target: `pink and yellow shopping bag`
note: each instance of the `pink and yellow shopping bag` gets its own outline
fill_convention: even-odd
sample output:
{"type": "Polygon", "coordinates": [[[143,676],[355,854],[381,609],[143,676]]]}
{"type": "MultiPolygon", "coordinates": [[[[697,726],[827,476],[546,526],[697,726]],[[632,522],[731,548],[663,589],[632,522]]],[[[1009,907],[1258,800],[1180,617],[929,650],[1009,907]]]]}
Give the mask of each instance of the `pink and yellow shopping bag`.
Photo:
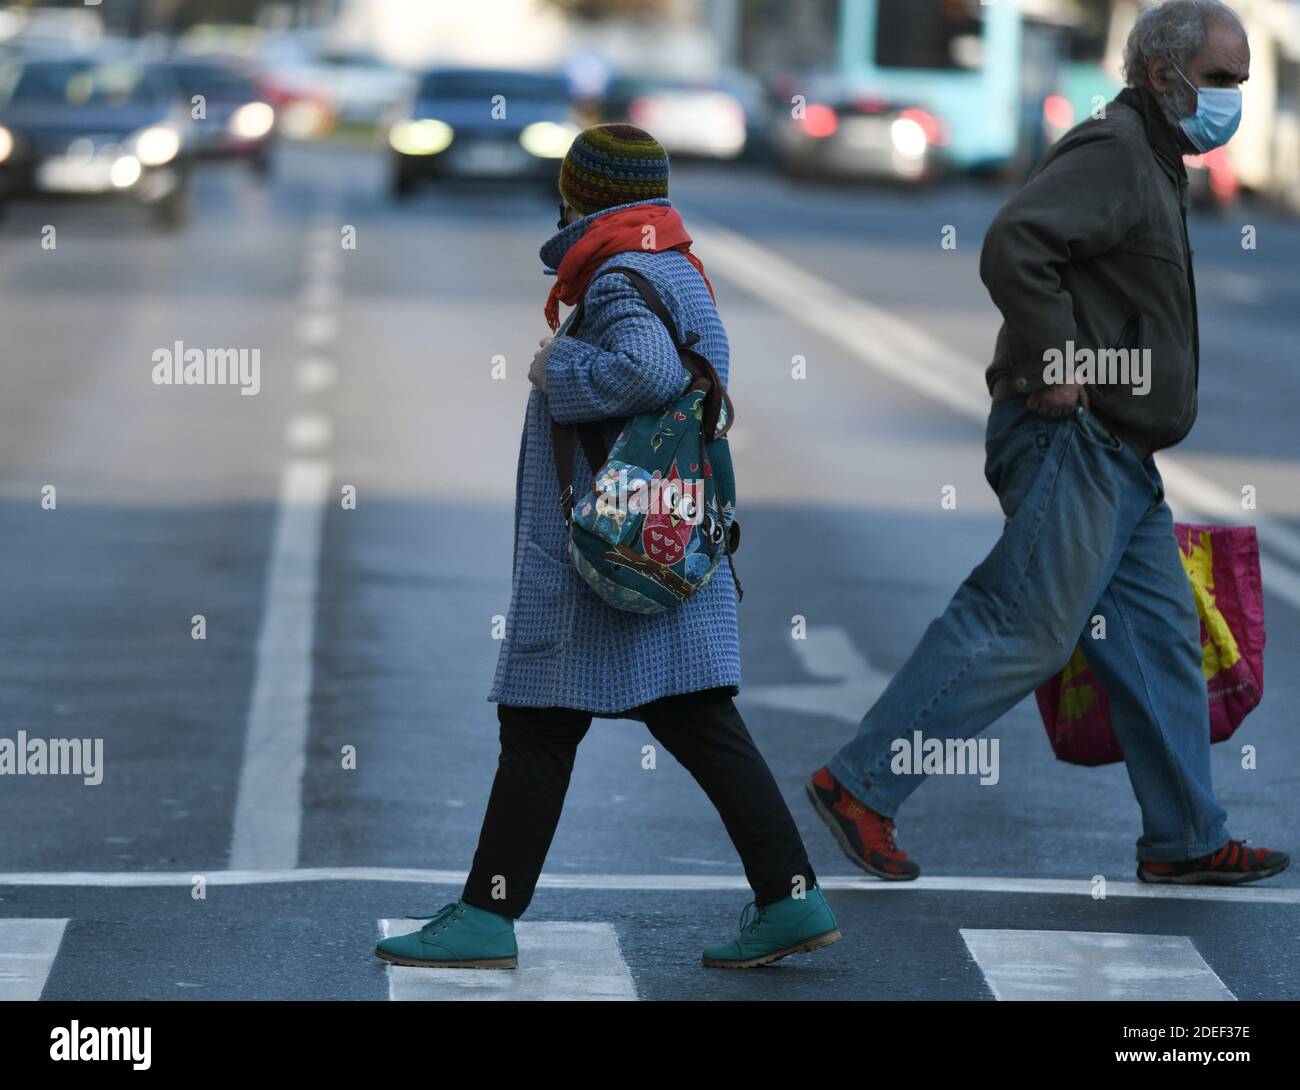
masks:
{"type": "MultiPolygon", "coordinates": [[[[1208,526],[1177,523],[1174,528],[1201,622],[1202,664],[1208,692],[1211,742],[1226,740],[1262,698],[1265,635],[1258,541],[1253,527],[1208,526]]],[[[1077,647],[1062,672],[1036,690],[1037,701],[1048,737],[1058,760],[1090,766],[1118,762],[1124,758],[1112,727],[1110,704],[1104,688],[1087,663],[1081,648],[1077,647]]]]}

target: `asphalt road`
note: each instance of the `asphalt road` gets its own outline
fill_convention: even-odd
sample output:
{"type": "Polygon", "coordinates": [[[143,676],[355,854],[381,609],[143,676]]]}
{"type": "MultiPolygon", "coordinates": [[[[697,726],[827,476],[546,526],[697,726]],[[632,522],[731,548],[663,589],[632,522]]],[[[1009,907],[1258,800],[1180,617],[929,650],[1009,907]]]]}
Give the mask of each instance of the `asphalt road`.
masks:
{"type": "MultiPolygon", "coordinates": [[[[747,897],[739,865],[708,801],[668,757],[644,771],[640,724],[599,720],[584,743],[545,881],[520,933],[559,953],[535,974],[425,974],[388,968],[370,955],[384,920],[431,913],[454,897],[472,854],[496,759],[492,622],[508,605],[513,488],[528,362],[545,327],[538,247],[553,228],[555,199],[536,190],[460,185],[392,205],[381,155],[365,149],[289,147],[268,187],[235,168],[212,168],[198,180],[194,220],[176,236],[158,235],[138,210],[17,205],[0,228],[0,319],[8,339],[0,390],[0,737],[103,738],[103,783],[31,775],[0,777],[0,953],[45,952],[0,989],[47,998],[420,998],[467,994],[605,994],[626,998],[993,998],[1023,986],[1073,994],[1180,996],[1216,986],[1239,998],[1300,998],[1300,873],[1206,898],[1162,895],[1132,884],[1138,813],[1122,765],[1088,770],[1056,763],[1029,701],[987,731],[1001,743],[999,783],[944,776],[920,789],[902,813],[898,839],[926,870],[921,883],[884,887],[855,873],[803,799],[802,781],[833,752],[1000,529],[1001,516],[982,476],[981,376],[998,320],[977,277],[980,237],[1002,197],[973,186],[912,193],[793,187],[758,171],[681,166],[673,189],[715,285],[733,348],[734,446],[744,519],[741,708],[789,799],[846,935],[835,947],[752,974],[700,970],[699,948],[730,935],[747,897]],[[261,390],[153,384],[154,353],[177,343],[260,350],[261,390]],[[1015,966],[1014,948],[1053,931],[1035,967],[1015,966]],[[793,617],[806,618],[809,639],[791,639],[793,617]],[[57,226],[57,247],[40,246],[45,224],[57,226]]],[[[1297,456],[1300,225],[1249,210],[1192,224],[1202,308],[1202,414],[1196,430],[1172,459],[1183,514],[1213,521],[1250,484],[1266,525],[1267,697],[1233,741],[1215,748],[1214,779],[1237,836],[1293,851],[1300,810],[1293,708],[1300,702],[1300,495],[1297,456]],[[1243,744],[1257,747],[1257,768],[1242,768],[1243,744]],[[1240,245],[1245,224],[1257,228],[1257,249],[1240,245]]]]}

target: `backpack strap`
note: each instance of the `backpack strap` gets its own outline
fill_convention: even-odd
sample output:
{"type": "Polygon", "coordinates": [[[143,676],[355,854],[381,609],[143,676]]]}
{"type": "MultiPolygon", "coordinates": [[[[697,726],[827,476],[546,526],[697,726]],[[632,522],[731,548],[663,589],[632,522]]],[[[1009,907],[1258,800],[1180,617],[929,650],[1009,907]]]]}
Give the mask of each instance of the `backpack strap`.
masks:
{"type": "Polygon", "coordinates": [[[651,281],[636,269],[626,266],[611,266],[600,273],[620,272],[626,275],[641,296],[646,305],[665,325],[686,369],[697,378],[708,381],[703,413],[703,436],[707,436],[709,441],[726,435],[734,419],[734,409],[727,391],[711,362],[693,347],[701,340],[697,332],[689,331],[682,337],[671,313],[651,281]],[[727,422],[720,433],[716,428],[724,402],[727,410],[727,422]]]}
{"type": "MultiPolygon", "coordinates": [[[[576,500],[573,481],[573,452],[575,431],[580,442],[587,462],[594,473],[608,459],[608,449],[600,422],[586,422],[575,425],[562,425],[551,418],[551,428],[554,460],[560,488],[560,501],[567,524],[576,500]]],[[[610,273],[619,272],[627,275],[647,306],[665,326],[676,348],[681,352],[680,339],[675,321],[656,289],[642,273],[628,266],[612,266],[601,270],[593,280],[610,273]]],[[[585,294],[575,307],[566,335],[576,330],[585,319],[585,294]]],[[[689,344],[694,344],[699,337],[691,332],[689,344]]]]}

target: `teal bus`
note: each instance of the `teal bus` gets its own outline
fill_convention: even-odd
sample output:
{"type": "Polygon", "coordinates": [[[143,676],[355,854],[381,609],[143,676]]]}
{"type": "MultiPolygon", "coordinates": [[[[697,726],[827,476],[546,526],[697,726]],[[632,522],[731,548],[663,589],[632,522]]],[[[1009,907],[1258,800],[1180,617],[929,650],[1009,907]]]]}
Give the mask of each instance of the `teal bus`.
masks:
{"type": "Polygon", "coordinates": [[[1011,161],[1020,149],[1024,135],[1026,90],[1022,62],[1023,12],[1016,0],[988,3],[977,0],[839,0],[836,75],[854,94],[876,96],[918,107],[941,121],[945,132],[944,156],[954,168],[966,170],[1001,166],[1011,161]]]}

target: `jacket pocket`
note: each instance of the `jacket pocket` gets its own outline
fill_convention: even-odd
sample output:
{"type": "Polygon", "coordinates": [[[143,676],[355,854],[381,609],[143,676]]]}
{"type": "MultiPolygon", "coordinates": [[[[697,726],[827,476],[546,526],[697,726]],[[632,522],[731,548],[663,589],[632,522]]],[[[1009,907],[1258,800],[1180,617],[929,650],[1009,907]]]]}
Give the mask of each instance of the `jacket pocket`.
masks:
{"type": "Polygon", "coordinates": [[[510,634],[512,654],[521,656],[544,655],[554,652],[567,641],[571,633],[577,598],[571,589],[567,566],[551,557],[532,541],[526,541],[510,634]]]}
{"type": "Polygon", "coordinates": [[[1171,263],[1181,268],[1185,268],[1186,262],[1182,247],[1174,237],[1165,234],[1147,233],[1128,237],[1116,248],[1116,252],[1126,253],[1137,257],[1152,258],[1171,263]]]}

